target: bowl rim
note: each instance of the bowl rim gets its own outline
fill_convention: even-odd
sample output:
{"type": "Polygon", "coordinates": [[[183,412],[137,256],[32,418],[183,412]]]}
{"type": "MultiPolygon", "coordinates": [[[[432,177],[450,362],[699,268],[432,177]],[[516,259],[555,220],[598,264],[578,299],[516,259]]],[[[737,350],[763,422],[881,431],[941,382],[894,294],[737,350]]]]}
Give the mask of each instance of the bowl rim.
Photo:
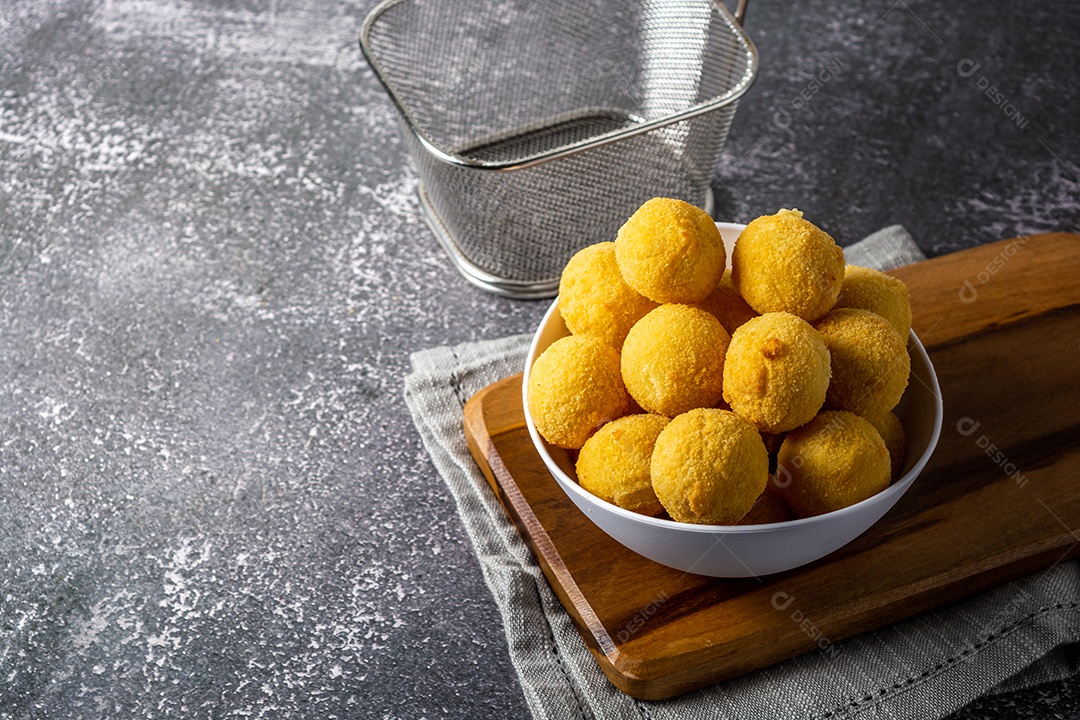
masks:
{"type": "MultiPolygon", "coordinates": [[[[857,515],[870,506],[885,503],[888,510],[922,472],[936,448],[943,425],[943,403],[936,371],[923,345],[914,330],[909,330],[909,351],[917,354],[928,370],[928,385],[920,378],[915,379],[925,385],[935,398],[933,426],[925,448],[911,468],[882,491],[860,502],[820,515],[779,522],[748,525],[714,525],[687,523],[635,513],[600,498],[582,488],[578,482],[562,471],[549,452],[546,443],[538,433],[528,408],[528,386],[532,363],[536,359],[541,332],[558,310],[559,297],[556,297],[546,312],[531,339],[526,356],[522,382],[523,411],[527,429],[535,449],[541,457],[547,469],[565,492],[577,494],[580,498],[624,519],[658,528],[708,534],[751,534],[823,524],[851,515],[857,515]]],[[[730,228],[745,227],[730,223],[716,223],[730,228]]]]}

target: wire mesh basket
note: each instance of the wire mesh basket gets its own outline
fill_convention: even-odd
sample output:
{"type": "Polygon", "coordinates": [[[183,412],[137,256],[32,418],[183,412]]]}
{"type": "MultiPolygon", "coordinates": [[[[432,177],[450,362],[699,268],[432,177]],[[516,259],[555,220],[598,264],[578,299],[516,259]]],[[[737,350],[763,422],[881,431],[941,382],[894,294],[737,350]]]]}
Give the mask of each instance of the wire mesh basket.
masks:
{"type": "Polygon", "coordinates": [[[746,2],[741,2],[734,16],[717,0],[386,0],[369,13],[361,32],[360,49],[395,104],[420,181],[419,193],[428,222],[466,278],[486,290],[514,297],[547,297],[556,294],[562,268],[577,249],[614,238],[619,227],[646,199],[656,196],[676,197],[709,209],[711,172],[717,163],[739,100],[755,80],[758,53],[740,26],[746,2]]]}

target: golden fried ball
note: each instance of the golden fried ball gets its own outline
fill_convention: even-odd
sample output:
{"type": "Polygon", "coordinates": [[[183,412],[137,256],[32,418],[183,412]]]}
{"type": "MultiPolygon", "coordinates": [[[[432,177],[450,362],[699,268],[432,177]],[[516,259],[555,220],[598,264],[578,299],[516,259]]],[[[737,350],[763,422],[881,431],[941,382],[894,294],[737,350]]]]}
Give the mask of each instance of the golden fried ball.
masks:
{"type": "Polygon", "coordinates": [[[711,313],[719,320],[730,335],[741,325],[758,315],[736,291],[731,280],[731,271],[726,269],[716,288],[710,295],[700,302],[692,305],[711,313]]]}
{"type": "Polygon", "coordinates": [[[903,425],[895,413],[890,411],[879,415],[867,418],[879,433],[885,443],[890,455],[891,469],[890,479],[894,481],[901,475],[906,453],[906,437],[903,425]]]}
{"type": "Polygon", "coordinates": [[[842,250],[829,235],[802,217],[802,213],[796,210],[781,210],[774,215],[758,217],[749,223],[737,239],[732,254],[732,277],[734,286],[750,306],[759,313],[782,311],[792,313],[812,323],[831,309],[839,293],[844,277],[845,264],[842,250]]]}
{"type": "Polygon", "coordinates": [[[723,386],[724,398],[735,412],[760,430],[775,434],[787,431],[809,422],[823,406],[830,381],[830,354],[820,334],[805,320],[787,312],[770,312],[750,320],[736,330],[731,340],[725,360],[723,386]]]}
{"type": "Polygon", "coordinates": [[[672,417],[697,407],[712,407],[722,399],[724,357],[730,338],[718,320],[705,311],[684,305],[670,304],[660,306],[650,312],[631,328],[623,345],[621,363],[622,376],[629,394],[645,411],[672,417]]]}
{"type": "Polygon", "coordinates": [[[887,488],[890,480],[890,457],[884,442],[870,422],[856,414],[840,411],[827,411],[821,413],[810,422],[788,434],[779,452],[777,476],[785,502],[798,517],[807,517],[831,512],[864,500],[887,488]]]}
{"type": "Polygon", "coordinates": [[[865,310],[842,308],[830,312],[815,324],[831,354],[832,377],[826,398],[826,405],[831,409],[852,411],[865,417],[881,415],[897,405],[907,385],[910,372],[910,360],[905,341],[887,321],[879,315],[865,310]]]}
{"type": "Polygon", "coordinates": [[[663,509],[652,487],[650,464],[656,438],[670,421],[665,417],[652,414],[640,414],[622,417],[606,424],[586,441],[580,452],[576,465],[579,484],[587,491],[604,500],[631,511],[653,516],[663,513],[663,509]]]}
{"type": "Polygon", "coordinates": [[[736,524],[741,525],[769,524],[795,519],[794,515],[783,499],[781,492],[771,477],[765,488],[748,513],[736,524]]]}
{"type": "Polygon", "coordinates": [[[853,308],[871,311],[885,318],[906,341],[911,326],[912,314],[906,285],[899,279],[874,269],[857,266],[847,265],[840,293],[833,308],[853,308]]]}
{"type": "Polygon", "coordinates": [[[751,508],[764,489],[768,479],[768,457],[760,436],[754,428],[731,412],[713,408],[700,408],[675,417],[657,437],[651,461],[652,483],[658,498],[673,519],[681,522],[730,525],[738,522],[751,508]]]}
{"type": "Polygon", "coordinates": [[[701,301],[711,293],[720,280],[726,265],[726,250],[719,231],[710,216],[702,210],[681,200],[665,198],[654,198],[644,203],[621,227],[615,240],[617,261],[626,283],[640,294],[659,303],[688,303],[701,301]]]}
{"type": "Polygon", "coordinates": [[[555,341],[535,360],[530,373],[527,395],[529,412],[540,435],[550,443],[562,448],[575,449],[582,447],[590,435],[604,424],[625,414],[629,405],[629,397],[621,379],[619,354],[609,345],[592,337],[571,335],[555,341]]]}
{"type": "Polygon", "coordinates": [[[614,242],[603,242],[582,249],[572,257],[562,272],[559,289],[559,311],[572,334],[594,336],[612,345],[616,350],[620,349],[627,332],[645,314],[656,307],[656,303],[644,297],[629,287],[622,278],[616,259],[614,242]]]}

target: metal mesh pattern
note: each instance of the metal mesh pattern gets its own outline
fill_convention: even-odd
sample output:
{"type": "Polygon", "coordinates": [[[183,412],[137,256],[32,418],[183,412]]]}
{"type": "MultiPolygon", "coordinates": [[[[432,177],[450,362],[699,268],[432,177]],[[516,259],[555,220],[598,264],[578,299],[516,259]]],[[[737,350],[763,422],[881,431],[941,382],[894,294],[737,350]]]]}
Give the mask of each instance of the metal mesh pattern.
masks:
{"type": "Polygon", "coordinates": [[[552,289],[570,255],[588,244],[613,239],[620,224],[646,199],[661,194],[701,205],[709,193],[709,177],[724,143],[737,103],[756,73],[756,52],[724,6],[703,0],[388,0],[370,13],[360,41],[366,57],[394,99],[435,223],[461,264],[525,290],[552,289]]]}

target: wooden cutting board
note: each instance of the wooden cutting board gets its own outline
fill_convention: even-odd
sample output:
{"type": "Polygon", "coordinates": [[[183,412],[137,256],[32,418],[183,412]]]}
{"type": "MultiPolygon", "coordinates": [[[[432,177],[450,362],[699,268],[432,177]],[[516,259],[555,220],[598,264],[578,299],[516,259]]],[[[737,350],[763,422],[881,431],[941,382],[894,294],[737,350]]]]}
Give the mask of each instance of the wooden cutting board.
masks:
{"type": "Polygon", "coordinates": [[[1080,554],[1080,235],[1051,234],[1004,241],[894,270],[910,289],[914,328],[928,350],[939,376],[945,410],[944,427],[935,455],[904,498],[869,532],[817,563],[760,579],[715,579],[684,573],[656,564],[616,543],[589,521],[561,491],[532,447],[523,419],[520,374],[482,389],[465,407],[465,430],[472,454],[538,560],[551,585],[606,675],[622,691],[645,700],[670,697],[810,651],[830,652],[831,643],[936,608],[1080,554]]]}

